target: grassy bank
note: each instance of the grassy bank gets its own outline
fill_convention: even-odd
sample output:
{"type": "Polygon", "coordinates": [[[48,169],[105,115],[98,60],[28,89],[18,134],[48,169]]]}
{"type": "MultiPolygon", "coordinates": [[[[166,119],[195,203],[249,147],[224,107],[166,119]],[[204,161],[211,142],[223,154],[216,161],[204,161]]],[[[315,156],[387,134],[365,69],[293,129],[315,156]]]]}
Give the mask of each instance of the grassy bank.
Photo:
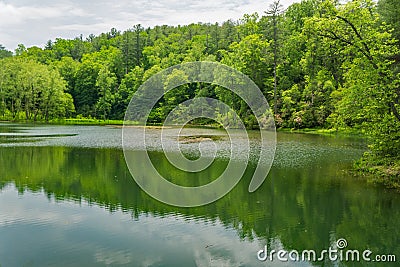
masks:
{"type": "MultiPolygon", "coordinates": [[[[68,119],[56,119],[48,121],[42,121],[20,120],[12,120],[14,121],[6,120],[1,120],[1,122],[18,123],[38,124],[49,125],[100,125],[98,126],[107,125],[123,125],[125,121],[121,120],[107,120],[88,118],[70,118],[68,119]]],[[[130,123],[135,125],[137,124],[135,123],[130,123]]]]}
{"type": "MultiPolygon", "coordinates": [[[[38,120],[40,121],[24,120],[25,119],[14,120],[0,119],[0,122],[11,123],[22,123],[33,124],[54,125],[94,125],[102,126],[105,125],[117,125],[121,126],[125,124],[126,125],[137,125],[139,126],[143,124],[136,122],[127,122],[123,120],[107,120],[92,118],[70,118],[66,119],[55,119],[48,121],[44,121],[38,120]]],[[[206,128],[219,129],[222,127],[217,124],[188,124],[188,126],[195,128],[206,128]]],[[[163,123],[147,123],[146,126],[163,126],[163,123]]]]}
{"type": "Polygon", "coordinates": [[[330,135],[349,136],[353,136],[364,137],[365,135],[363,131],[359,129],[349,128],[336,129],[318,128],[304,128],[300,129],[284,128],[280,128],[276,130],[279,132],[301,133],[313,134],[322,135],[330,135]]]}
{"type": "Polygon", "coordinates": [[[68,125],[123,125],[124,121],[122,120],[103,120],[99,119],[83,118],[71,118],[69,119],[61,119],[49,121],[49,124],[68,125]]]}
{"type": "Polygon", "coordinates": [[[369,182],[380,184],[383,184],[385,187],[398,190],[400,193],[400,157],[396,158],[385,158],[379,157],[366,153],[360,160],[355,163],[355,167],[357,171],[366,177],[369,182]]]}

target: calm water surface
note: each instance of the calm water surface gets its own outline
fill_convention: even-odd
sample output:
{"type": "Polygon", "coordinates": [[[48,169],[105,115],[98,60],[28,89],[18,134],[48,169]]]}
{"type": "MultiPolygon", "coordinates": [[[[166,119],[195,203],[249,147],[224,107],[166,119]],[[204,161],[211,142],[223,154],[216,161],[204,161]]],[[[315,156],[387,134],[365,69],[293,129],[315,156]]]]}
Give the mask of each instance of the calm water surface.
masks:
{"type": "MultiPolygon", "coordinates": [[[[254,193],[247,192],[254,164],[250,164],[245,176],[228,195],[214,203],[199,208],[177,208],[163,204],[151,198],[136,185],[127,168],[121,147],[121,129],[114,127],[80,126],[33,126],[2,123],[0,127],[0,266],[9,266],[398,266],[398,263],[387,264],[324,261],[280,262],[276,259],[272,262],[259,262],[256,253],[267,245],[269,249],[302,250],[315,250],[319,252],[330,247],[341,237],[347,240],[349,249],[370,250],[377,254],[395,254],[400,261],[399,227],[400,217],[400,194],[369,184],[346,171],[365,150],[365,145],[360,139],[311,135],[279,133],[275,160],[267,181],[254,193]]],[[[220,150],[217,160],[206,170],[194,175],[185,175],[173,168],[159,150],[160,146],[155,139],[150,154],[158,169],[176,183],[187,185],[205,184],[219,176],[226,165],[226,139],[222,137],[215,141],[220,150]]],[[[182,144],[187,154],[196,157],[197,144],[182,144]]],[[[186,129],[188,135],[210,133],[204,129],[186,129]]],[[[257,148],[257,133],[250,133],[253,148],[257,148]]],[[[212,129],[211,134],[224,135],[222,131],[212,129]]],[[[134,141],[130,145],[134,152],[137,146],[134,141]]],[[[138,156],[138,169],[141,160],[138,156]]]]}

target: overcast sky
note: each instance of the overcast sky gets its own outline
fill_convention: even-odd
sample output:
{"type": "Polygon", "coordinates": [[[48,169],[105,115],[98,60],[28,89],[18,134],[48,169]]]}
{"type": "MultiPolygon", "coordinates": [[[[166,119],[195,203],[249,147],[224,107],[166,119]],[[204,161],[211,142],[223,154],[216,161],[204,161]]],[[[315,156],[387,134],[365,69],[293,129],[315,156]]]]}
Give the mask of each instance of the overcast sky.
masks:
{"type": "MultiPolygon", "coordinates": [[[[35,45],[43,47],[47,40],[59,37],[64,38],[74,38],[81,34],[85,37],[92,33],[96,35],[100,33],[109,31],[113,27],[123,31],[139,23],[145,27],[164,24],[173,25],[201,22],[221,22],[230,19],[240,19],[244,13],[250,14],[256,12],[262,14],[274,0],[148,0],[120,0],[116,1],[108,0],[43,0],[39,1],[21,0],[0,0],[0,44],[13,51],[20,42],[29,47],[35,45]]],[[[280,0],[284,7],[300,0],[280,0]]]]}

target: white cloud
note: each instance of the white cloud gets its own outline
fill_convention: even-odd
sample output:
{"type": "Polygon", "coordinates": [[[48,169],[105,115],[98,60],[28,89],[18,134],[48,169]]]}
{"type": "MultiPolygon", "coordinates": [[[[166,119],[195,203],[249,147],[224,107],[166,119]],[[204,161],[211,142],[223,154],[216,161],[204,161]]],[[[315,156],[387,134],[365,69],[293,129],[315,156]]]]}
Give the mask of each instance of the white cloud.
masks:
{"type": "MultiPolygon", "coordinates": [[[[243,14],[257,12],[262,14],[274,0],[261,1],[257,0],[236,0],[226,1],[205,0],[201,1],[193,0],[184,1],[178,0],[169,0],[165,1],[157,0],[148,1],[142,0],[121,0],[117,2],[101,0],[88,0],[84,1],[72,0],[60,0],[56,2],[48,0],[37,2],[25,0],[0,0],[0,44],[4,45],[9,49],[15,49],[18,43],[22,43],[29,47],[33,45],[42,46],[48,40],[56,37],[73,38],[82,34],[86,36],[92,33],[97,34],[108,31],[113,27],[123,31],[139,23],[146,27],[165,24],[172,25],[202,22],[221,22],[231,19],[238,20],[243,14]]],[[[297,0],[283,0],[282,4],[286,6],[297,0]]]]}
{"type": "Polygon", "coordinates": [[[93,24],[68,24],[64,25],[52,26],[51,29],[61,31],[70,31],[85,32],[89,29],[91,29],[93,31],[100,31],[106,28],[106,30],[109,25],[108,25],[105,23],[97,23],[93,24]]]}
{"type": "Polygon", "coordinates": [[[9,26],[26,23],[30,20],[39,20],[43,21],[47,19],[50,19],[68,16],[70,15],[75,16],[79,16],[81,17],[91,15],[79,8],[75,8],[70,6],[65,5],[45,6],[22,6],[20,7],[2,2],[0,2],[0,27],[9,26]]]}

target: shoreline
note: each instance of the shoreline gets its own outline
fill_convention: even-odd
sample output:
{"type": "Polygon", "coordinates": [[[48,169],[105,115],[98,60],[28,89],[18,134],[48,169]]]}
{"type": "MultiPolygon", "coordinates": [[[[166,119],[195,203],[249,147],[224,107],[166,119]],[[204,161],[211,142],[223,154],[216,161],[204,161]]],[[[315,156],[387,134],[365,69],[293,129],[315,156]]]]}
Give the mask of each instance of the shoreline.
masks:
{"type": "Polygon", "coordinates": [[[355,171],[361,175],[366,178],[367,182],[369,182],[382,185],[387,188],[395,190],[400,193],[400,159],[377,158],[370,156],[365,156],[359,160],[355,164],[355,171]]]}
{"type": "MultiPolygon", "coordinates": [[[[366,179],[367,182],[383,185],[389,189],[394,189],[400,192],[400,159],[393,159],[370,157],[363,156],[362,158],[354,162],[353,170],[366,179]]],[[[35,124],[40,125],[70,125],[93,126],[109,126],[119,128],[124,127],[124,120],[110,120],[88,119],[72,119],[56,120],[47,122],[41,121],[31,122],[33,121],[14,121],[0,120],[1,123],[35,124]]],[[[329,136],[352,137],[365,138],[364,133],[358,129],[337,129],[315,128],[294,129],[288,128],[279,128],[275,130],[277,132],[299,134],[307,134],[329,136]]],[[[130,125],[125,125],[125,127],[147,127],[151,129],[161,129],[166,127],[161,124],[143,125],[137,123],[133,123],[130,125]]],[[[222,129],[214,125],[190,125],[190,127],[198,128],[222,129]]]]}
{"type": "MultiPolygon", "coordinates": [[[[43,121],[31,121],[21,120],[17,121],[5,120],[0,120],[0,123],[8,123],[27,124],[50,125],[87,125],[110,126],[124,126],[124,124],[134,127],[134,126],[141,127],[167,127],[160,123],[155,123],[144,125],[137,122],[126,123],[124,120],[107,120],[87,118],[81,118],[77,119],[73,118],[65,119],[52,120],[47,122],[43,121]]],[[[276,128],[276,132],[303,133],[309,134],[328,135],[353,136],[359,136],[363,138],[364,134],[361,130],[355,129],[339,129],[317,128],[303,128],[299,129],[287,128],[276,128]]],[[[221,127],[217,125],[209,124],[205,125],[197,124],[190,124],[190,127],[196,128],[200,128],[221,129],[221,127]]],[[[256,129],[246,129],[249,130],[258,130],[256,129]]]]}

